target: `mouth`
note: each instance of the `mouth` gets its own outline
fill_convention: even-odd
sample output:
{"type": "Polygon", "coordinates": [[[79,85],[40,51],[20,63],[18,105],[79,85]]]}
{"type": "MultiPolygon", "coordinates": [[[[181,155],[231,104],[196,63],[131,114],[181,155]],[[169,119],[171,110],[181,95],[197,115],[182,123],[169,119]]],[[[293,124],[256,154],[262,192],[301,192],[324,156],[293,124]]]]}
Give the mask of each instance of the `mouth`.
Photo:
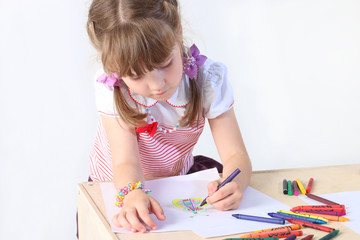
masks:
{"type": "Polygon", "coordinates": [[[163,91],[161,92],[155,94],[159,96],[160,96],[165,94],[167,91],[163,91]]]}

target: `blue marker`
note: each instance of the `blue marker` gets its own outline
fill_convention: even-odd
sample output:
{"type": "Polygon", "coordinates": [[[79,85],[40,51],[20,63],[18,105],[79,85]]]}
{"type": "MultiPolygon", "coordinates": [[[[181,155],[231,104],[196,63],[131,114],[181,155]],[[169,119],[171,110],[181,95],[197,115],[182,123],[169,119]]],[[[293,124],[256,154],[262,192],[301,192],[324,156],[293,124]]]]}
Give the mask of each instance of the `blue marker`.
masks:
{"type": "Polygon", "coordinates": [[[292,216],[280,213],[268,213],[269,216],[277,218],[288,219],[294,219],[308,222],[316,224],[324,224],[327,222],[317,219],[310,218],[298,216],[292,216]]]}

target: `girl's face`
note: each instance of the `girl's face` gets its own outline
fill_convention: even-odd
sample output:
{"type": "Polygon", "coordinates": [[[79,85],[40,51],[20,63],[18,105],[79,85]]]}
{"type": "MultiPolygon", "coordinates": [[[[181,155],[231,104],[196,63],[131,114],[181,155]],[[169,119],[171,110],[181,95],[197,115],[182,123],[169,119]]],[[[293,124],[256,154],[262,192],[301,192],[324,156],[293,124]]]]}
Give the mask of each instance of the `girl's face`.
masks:
{"type": "Polygon", "coordinates": [[[144,97],[148,97],[158,101],[165,101],[171,98],[175,92],[182,78],[183,71],[182,58],[180,49],[177,43],[175,47],[170,55],[169,59],[164,62],[159,69],[154,69],[153,71],[145,73],[143,76],[137,77],[122,77],[122,79],[131,90],[140,95],[144,97]]]}

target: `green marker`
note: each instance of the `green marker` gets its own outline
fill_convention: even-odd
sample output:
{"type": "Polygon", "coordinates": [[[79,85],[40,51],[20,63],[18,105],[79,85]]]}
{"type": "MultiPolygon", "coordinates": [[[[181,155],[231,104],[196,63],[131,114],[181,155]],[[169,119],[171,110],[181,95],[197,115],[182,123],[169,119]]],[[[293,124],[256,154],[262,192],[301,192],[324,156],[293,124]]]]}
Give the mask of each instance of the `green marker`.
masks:
{"type": "Polygon", "coordinates": [[[335,230],[331,232],[325,236],[319,239],[320,240],[327,240],[332,238],[336,236],[339,232],[339,230],[335,230]]]}
{"type": "Polygon", "coordinates": [[[292,187],[292,183],[289,179],[288,184],[288,194],[289,196],[293,195],[292,187]]]}

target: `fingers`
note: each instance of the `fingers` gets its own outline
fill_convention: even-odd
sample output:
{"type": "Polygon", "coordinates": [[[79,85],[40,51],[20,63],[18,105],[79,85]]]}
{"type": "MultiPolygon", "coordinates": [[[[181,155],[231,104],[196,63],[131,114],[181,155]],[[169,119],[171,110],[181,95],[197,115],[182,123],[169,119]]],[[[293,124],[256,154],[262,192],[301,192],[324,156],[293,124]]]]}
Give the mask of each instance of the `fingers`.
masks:
{"type": "MultiPolygon", "coordinates": [[[[153,220],[150,215],[150,213],[154,213],[156,217],[160,220],[165,220],[166,218],[164,214],[163,210],[158,202],[154,198],[150,197],[149,199],[150,203],[149,209],[147,208],[141,208],[141,206],[138,210],[138,214],[143,222],[147,225],[150,229],[155,230],[157,227],[156,223],[153,220]]],[[[140,232],[144,232],[142,228],[140,232]]]]}
{"type": "MultiPolygon", "coordinates": [[[[155,230],[157,226],[156,225],[152,218],[150,217],[149,210],[145,208],[140,208],[139,210],[138,208],[138,213],[141,219],[144,223],[146,225],[152,230],[155,230]]],[[[140,231],[143,232],[145,231],[140,231]]]]}
{"type": "Polygon", "coordinates": [[[160,220],[165,220],[166,218],[166,217],[163,210],[158,202],[154,198],[150,198],[150,211],[155,214],[156,217],[160,220]]]}
{"type": "Polygon", "coordinates": [[[239,189],[237,184],[234,182],[232,182],[225,185],[225,186],[221,188],[210,196],[208,197],[207,202],[215,207],[216,209],[224,211],[238,208],[241,202],[243,197],[242,193],[239,189]]]}
{"type": "MultiPolygon", "coordinates": [[[[120,228],[124,228],[130,231],[135,232],[139,231],[140,232],[146,232],[147,230],[144,224],[142,224],[139,218],[135,208],[131,208],[133,209],[123,209],[116,215],[112,218],[112,221],[115,226],[120,228]]],[[[148,217],[144,217],[149,224],[151,225],[151,221],[152,221],[151,217],[147,214],[151,220],[149,223],[148,217]]],[[[143,217],[147,215],[143,213],[143,217]]]]}
{"type": "Polygon", "coordinates": [[[116,226],[114,227],[122,228],[123,227],[120,223],[119,214],[117,214],[113,216],[112,221],[112,223],[116,226]]]}
{"type": "Polygon", "coordinates": [[[123,208],[119,213],[114,216],[112,220],[113,224],[117,227],[124,228],[130,231],[131,231],[131,225],[127,220],[125,216],[126,215],[126,211],[123,211],[123,208]]]}
{"type": "Polygon", "coordinates": [[[150,213],[154,213],[159,220],[165,220],[166,218],[164,214],[163,210],[158,202],[150,196],[149,201],[149,205],[145,205],[136,207],[137,208],[131,207],[124,207],[118,214],[114,216],[112,220],[113,224],[117,227],[124,228],[130,231],[134,232],[138,231],[144,233],[147,231],[147,226],[152,230],[156,230],[157,226],[153,219],[151,218],[150,213]]]}
{"type": "Polygon", "coordinates": [[[208,195],[210,196],[217,191],[217,186],[218,188],[219,183],[218,181],[214,181],[207,184],[209,185],[207,185],[208,191],[208,195]]]}
{"type": "MultiPolygon", "coordinates": [[[[132,211],[128,211],[127,215],[126,213],[126,218],[131,226],[130,231],[135,232],[139,231],[140,232],[145,233],[147,230],[144,224],[141,223],[137,213],[135,209],[130,210],[132,211]]],[[[141,217],[145,217],[145,214],[144,216],[141,217]]],[[[143,213],[144,215],[144,212],[143,213]]],[[[150,219],[150,216],[149,217],[150,219]]]]}

